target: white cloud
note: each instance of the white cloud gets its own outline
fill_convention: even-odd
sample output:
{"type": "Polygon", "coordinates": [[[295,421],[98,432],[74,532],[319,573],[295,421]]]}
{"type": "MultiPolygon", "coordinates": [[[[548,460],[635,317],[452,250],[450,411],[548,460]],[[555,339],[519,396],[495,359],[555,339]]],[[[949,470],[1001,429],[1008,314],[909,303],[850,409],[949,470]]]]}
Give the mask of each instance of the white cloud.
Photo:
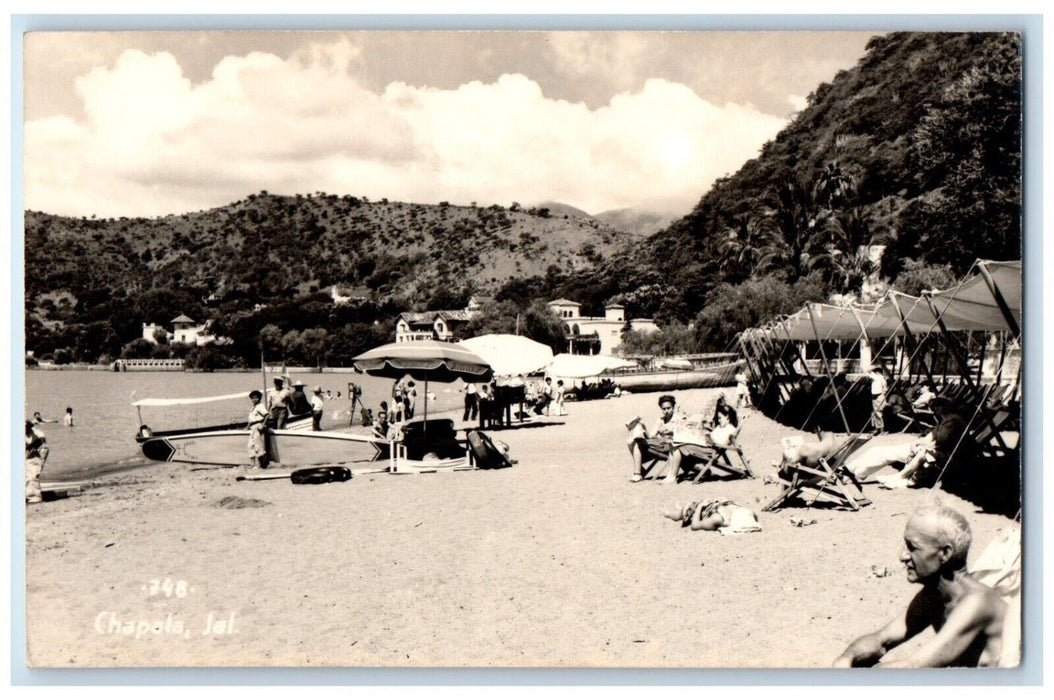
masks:
{"type": "Polygon", "coordinates": [[[494,203],[560,201],[594,212],[650,200],[679,201],[689,208],[716,178],[734,171],[785,125],[785,120],[739,104],[711,105],[683,84],[649,79],[640,90],[620,93],[599,109],[546,97],[537,83],[522,74],[505,74],[492,83],[469,82],[451,91],[392,82],[381,94],[366,89],[356,77],[362,59],[353,45],[343,41],[310,47],[287,60],[263,52],[222,59],[206,82],[191,84],[171,55],[125,51],[112,67],[96,68],[76,82],[88,118],[82,125],[64,117],[26,122],[26,207],[51,213],[107,216],[179,213],[224,204],[261,189],[287,194],[318,191],[422,202],[494,203]]]}
{"type": "Polygon", "coordinates": [[[791,94],[787,96],[787,101],[796,112],[799,112],[805,109],[808,105],[808,98],[798,95],[791,94]]]}

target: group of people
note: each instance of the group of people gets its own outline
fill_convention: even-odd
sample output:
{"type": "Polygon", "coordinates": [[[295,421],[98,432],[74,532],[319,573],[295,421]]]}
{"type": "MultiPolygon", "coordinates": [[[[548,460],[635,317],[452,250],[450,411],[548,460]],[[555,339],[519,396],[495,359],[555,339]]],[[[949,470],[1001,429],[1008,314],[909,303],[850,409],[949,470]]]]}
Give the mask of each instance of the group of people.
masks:
{"type": "Polygon", "coordinates": [[[708,460],[712,457],[714,448],[724,448],[732,444],[740,429],[740,420],[738,410],[730,404],[724,393],[718,395],[712,409],[705,411],[702,419],[703,427],[707,432],[706,445],[695,442],[674,442],[675,433],[688,422],[688,416],[677,409],[675,397],[667,394],[660,396],[658,403],[661,413],[650,430],[639,421],[634,421],[627,444],[633,462],[633,472],[629,480],[635,483],[643,480],[643,463],[654,460],[663,460],[667,462],[666,475],[662,483],[674,483],[689,460],[698,462],[708,460]]]}
{"type": "MultiPolygon", "coordinates": [[[[894,667],[998,666],[1015,663],[1020,640],[1011,634],[1005,642],[1003,633],[1015,623],[1007,617],[1008,604],[1003,595],[968,572],[966,564],[971,541],[970,525],[962,514],[938,502],[920,508],[907,520],[900,562],[904,563],[908,581],[922,586],[904,611],[875,632],[857,638],[832,662],[835,667],[881,666],[894,667]],[[886,658],[889,653],[931,627],[934,634],[908,654],[886,658]]],[[[896,455],[887,451],[880,467],[894,463],[893,456],[903,465],[900,479],[916,479],[944,458],[966,426],[950,401],[936,396],[925,399],[938,419],[938,427],[896,455]]],[[[732,532],[753,532],[761,529],[756,513],[727,499],[717,498],[661,511],[662,515],[692,530],[732,532]]],[[[634,466],[632,481],[641,481],[641,463],[650,459],[674,459],[691,455],[672,441],[683,416],[673,396],[663,395],[658,401],[661,413],[650,430],[635,430],[628,443],[634,466]]],[[[821,435],[821,440],[799,446],[789,460],[814,463],[837,448],[832,435],[821,435]]],[[[736,412],[722,395],[715,406],[712,422],[716,429],[738,423],[736,412]]],[[[865,476],[874,472],[860,468],[857,473],[865,476]]]]}
{"type": "Polygon", "coordinates": [[[557,380],[555,385],[550,377],[541,382],[530,381],[521,385],[500,385],[495,382],[485,383],[468,383],[463,390],[464,394],[464,410],[462,416],[462,421],[474,421],[478,420],[481,428],[505,425],[511,425],[514,417],[525,418],[528,411],[536,415],[566,415],[565,405],[566,393],[563,380],[557,380]],[[516,410],[514,415],[514,405],[521,406],[516,410]]]}
{"type": "Polygon", "coordinates": [[[266,405],[263,400],[265,395],[259,390],[253,390],[248,394],[252,405],[246,422],[249,431],[248,446],[248,453],[251,465],[257,468],[267,468],[271,462],[266,442],[266,434],[269,429],[280,430],[285,429],[291,417],[301,417],[310,413],[313,431],[321,431],[324,414],[324,404],[323,391],[320,386],[314,386],[309,398],[304,390],[306,385],[300,381],[292,381],[289,376],[274,378],[272,387],[268,392],[266,405]]]}

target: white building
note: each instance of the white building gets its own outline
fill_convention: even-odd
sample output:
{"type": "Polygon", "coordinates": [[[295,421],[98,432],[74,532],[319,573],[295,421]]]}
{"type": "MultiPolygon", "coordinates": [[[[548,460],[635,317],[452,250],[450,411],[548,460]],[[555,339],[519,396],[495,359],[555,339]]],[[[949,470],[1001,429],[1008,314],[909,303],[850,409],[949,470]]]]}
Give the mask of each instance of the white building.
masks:
{"type": "MultiPolygon", "coordinates": [[[[621,334],[626,325],[625,309],[622,305],[614,304],[606,306],[602,317],[588,317],[579,315],[581,304],[565,299],[559,299],[548,303],[551,310],[565,322],[568,344],[568,352],[572,354],[595,354],[614,355],[621,345],[621,334]]],[[[630,328],[635,331],[647,334],[660,330],[651,318],[636,318],[629,321],[630,328]]]]}
{"type": "Polygon", "coordinates": [[[194,320],[182,314],[171,321],[174,331],[170,333],[161,325],[150,323],[142,323],[143,338],[156,344],[158,331],[164,334],[172,342],[203,346],[211,343],[224,344],[231,342],[229,339],[217,337],[209,331],[209,323],[196,324],[194,320]]]}
{"type": "Polygon", "coordinates": [[[142,326],[142,337],[152,343],[157,344],[157,336],[159,332],[164,334],[166,338],[171,336],[164,327],[157,324],[149,323],[151,324],[143,323],[142,326]]]}

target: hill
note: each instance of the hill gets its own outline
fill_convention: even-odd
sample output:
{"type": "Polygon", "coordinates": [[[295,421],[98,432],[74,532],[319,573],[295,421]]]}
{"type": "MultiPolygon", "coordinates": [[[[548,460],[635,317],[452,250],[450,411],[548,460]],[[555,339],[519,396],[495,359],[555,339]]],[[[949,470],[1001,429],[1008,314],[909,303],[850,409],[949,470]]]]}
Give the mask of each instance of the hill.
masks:
{"type": "Polygon", "coordinates": [[[775,262],[791,280],[832,261],[831,249],[837,249],[843,265],[858,257],[858,245],[887,244],[882,272],[892,280],[909,260],[942,265],[961,275],[976,258],[1011,259],[1020,257],[1021,147],[1021,36],[1009,33],[899,33],[873,38],[857,66],[818,86],[794,120],[734,175],[718,181],[701,199],[692,212],[651,239],[652,265],[683,271],[679,279],[707,277],[709,286],[771,272],[765,264],[775,262]]]}
{"type": "Polygon", "coordinates": [[[615,210],[609,210],[596,214],[593,218],[606,224],[615,229],[630,232],[643,237],[647,237],[667,228],[675,218],[655,212],[636,208],[625,208],[615,210]]]}
{"type": "MultiPolygon", "coordinates": [[[[274,304],[322,291],[335,284],[369,290],[369,303],[384,309],[446,308],[463,303],[471,293],[491,295],[510,279],[542,277],[554,266],[566,274],[591,265],[634,238],[591,219],[554,214],[544,209],[412,204],[324,194],[284,197],[261,193],[223,207],[195,213],[149,219],[95,219],[60,217],[32,211],[25,214],[27,348],[39,350],[49,345],[77,347],[91,322],[99,325],[94,333],[118,338],[122,343],[139,336],[141,322],[166,322],[181,312],[199,320],[249,310],[259,304],[274,304]]],[[[104,345],[112,351],[121,344],[112,338],[104,345]]]]}

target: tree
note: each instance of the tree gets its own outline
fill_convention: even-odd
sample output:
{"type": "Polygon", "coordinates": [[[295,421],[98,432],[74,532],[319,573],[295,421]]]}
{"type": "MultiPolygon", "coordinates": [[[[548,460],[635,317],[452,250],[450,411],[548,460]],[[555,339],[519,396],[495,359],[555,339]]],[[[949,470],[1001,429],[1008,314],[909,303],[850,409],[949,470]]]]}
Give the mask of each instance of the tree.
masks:
{"type": "Polygon", "coordinates": [[[770,272],[781,269],[786,271],[790,280],[802,277],[808,266],[807,252],[821,224],[821,212],[811,194],[811,189],[802,182],[800,175],[779,182],[767,200],[769,222],[778,235],[760,259],[756,268],[757,272],[770,272]]]}
{"type": "Polygon", "coordinates": [[[870,250],[873,239],[870,214],[862,208],[857,207],[838,212],[825,220],[823,229],[813,238],[813,246],[808,259],[808,268],[821,272],[837,291],[844,293],[858,292],[867,278],[876,271],[877,267],[871,257],[870,250]]]}
{"type": "Polygon", "coordinates": [[[957,279],[950,266],[946,265],[930,265],[917,261],[910,260],[905,263],[903,271],[896,277],[892,284],[894,290],[913,296],[919,296],[923,290],[946,289],[956,285],[957,279]]]}
{"type": "Polygon", "coordinates": [[[530,304],[523,316],[522,334],[535,341],[550,346],[556,354],[563,351],[567,342],[566,337],[567,333],[564,321],[554,313],[545,300],[539,299],[530,304]]]}
{"type": "Polygon", "coordinates": [[[779,315],[795,312],[807,301],[824,301],[828,295],[828,289],[820,275],[810,275],[792,283],[775,276],[753,278],[737,285],[726,283],[719,284],[708,297],[704,308],[695,319],[696,347],[701,351],[725,352],[734,350],[735,333],[747,328],[755,327],[779,315]]]}

